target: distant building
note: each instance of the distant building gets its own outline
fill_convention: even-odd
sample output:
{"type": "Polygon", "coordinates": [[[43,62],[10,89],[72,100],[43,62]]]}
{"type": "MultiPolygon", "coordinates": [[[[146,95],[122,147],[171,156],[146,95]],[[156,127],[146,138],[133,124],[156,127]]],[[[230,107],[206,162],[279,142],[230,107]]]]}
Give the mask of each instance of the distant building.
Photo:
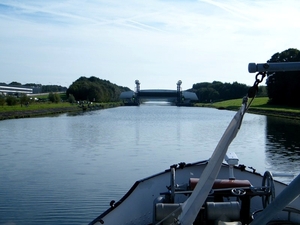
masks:
{"type": "Polygon", "coordinates": [[[33,92],[33,88],[32,88],[25,86],[14,86],[1,84],[0,87],[0,93],[5,95],[8,94],[32,94],[33,92]]]}

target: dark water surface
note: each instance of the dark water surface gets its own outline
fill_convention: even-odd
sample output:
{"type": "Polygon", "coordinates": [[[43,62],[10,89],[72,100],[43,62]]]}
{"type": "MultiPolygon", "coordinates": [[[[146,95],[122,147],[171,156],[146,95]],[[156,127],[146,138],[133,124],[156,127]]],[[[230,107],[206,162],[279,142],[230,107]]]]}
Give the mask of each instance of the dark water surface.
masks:
{"type": "MultiPolygon", "coordinates": [[[[43,224],[86,224],[107,209],[111,200],[119,200],[135,181],[166,169],[173,164],[181,162],[193,162],[209,158],[212,152],[235,112],[218,110],[206,108],[191,108],[149,104],[138,107],[121,107],[85,113],[77,116],[62,115],[55,117],[34,118],[0,121],[1,148],[0,153],[0,225],[43,224]]],[[[239,134],[230,147],[229,151],[233,151],[239,156],[241,164],[254,167],[257,171],[262,173],[266,170],[278,173],[300,173],[300,167],[299,161],[300,155],[300,124],[296,121],[250,114],[246,114],[239,134]]],[[[290,182],[291,178],[277,177],[284,182],[290,182]]]]}

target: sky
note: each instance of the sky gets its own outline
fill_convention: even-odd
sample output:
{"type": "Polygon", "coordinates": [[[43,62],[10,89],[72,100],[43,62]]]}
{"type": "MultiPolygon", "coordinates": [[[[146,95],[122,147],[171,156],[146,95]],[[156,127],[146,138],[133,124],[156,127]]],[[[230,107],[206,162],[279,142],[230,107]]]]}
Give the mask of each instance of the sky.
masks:
{"type": "Polygon", "coordinates": [[[89,77],[94,76],[134,90],[136,80],[140,81],[142,89],[176,89],[176,83],[181,80],[183,90],[191,88],[194,83],[219,81],[229,83],[236,82],[252,86],[255,80],[255,74],[248,73],[248,62],[263,63],[270,59],[273,54],[292,48],[300,49],[300,0],[146,0],[49,0],[45,1],[29,0],[0,0],[0,82],[9,83],[13,81],[23,83],[36,83],[46,85],[60,85],[68,87],[81,76],[89,77]]]}

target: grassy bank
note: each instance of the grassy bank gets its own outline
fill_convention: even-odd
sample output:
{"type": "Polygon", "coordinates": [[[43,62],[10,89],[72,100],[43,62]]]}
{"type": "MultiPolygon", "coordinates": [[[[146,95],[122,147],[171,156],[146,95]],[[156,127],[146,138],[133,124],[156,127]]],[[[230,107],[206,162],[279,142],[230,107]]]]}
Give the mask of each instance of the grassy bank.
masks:
{"type": "Polygon", "coordinates": [[[49,93],[43,93],[45,94],[31,95],[28,97],[39,99],[39,101],[30,100],[30,104],[26,105],[17,104],[12,106],[5,105],[0,107],[0,120],[21,118],[36,117],[59,114],[62,113],[75,113],[85,111],[102,109],[120,106],[123,103],[119,102],[97,103],[90,104],[84,103],[79,104],[75,103],[72,104],[68,102],[68,97],[67,99],[66,93],[58,93],[60,98],[61,102],[57,103],[53,103],[49,101],[49,93]]]}
{"type": "Polygon", "coordinates": [[[67,102],[56,103],[42,102],[35,102],[25,106],[18,105],[10,106],[0,106],[0,120],[11,119],[22,118],[35,117],[65,113],[72,112],[74,113],[84,111],[95,110],[114,107],[120,106],[121,104],[120,102],[104,103],[95,103],[91,105],[84,104],[82,105],[75,104],[71,104],[67,102]]]}
{"type": "MultiPolygon", "coordinates": [[[[21,106],[20,104],[13,106],[0,106],[0,120],[9,119],[22,118],[43,116],[62,113],[75,112],[73,113],[89,110],[93,110],[102,109],[121,106],[123,104],[121,102],[101,103],[95,103],[92,105],[82,104],[84,105],[72,104],[65,102],[56,103],[44,102],[34,102],[26,106],[21,106]]],[[[248,111],[248,112],[257,114],[274,116],[295,119],[300,120],[300,108],[279,106],[280,105],[267,105],[268,99],[267,97],[256,97],[252,103],[248,111]]],[[[235,99],[231,100],[213,103],[198,103],[194,105],[197,107],[211,107],[219,109],[230,110],[238,110],[242,103],[242,99],[235,99]]]]}
{"type": "MultiPolygon", "coordinates": [[[[248,111],[248,112],[257,114],[266,115],[296,119],[300,120],[300,108],[293,107],[289,107],[278,105],[268,105],[268,98],[266,97],[259,97],[255,98],[250,107],[248,111]]],[[[220,102],[205,104],[198,103],[194,106],[203,107],[211,107],[219,109],[232,110],[238,110],[242,103],[242,99],[235,99],[233,100],[229,100],[220,102]]]]}

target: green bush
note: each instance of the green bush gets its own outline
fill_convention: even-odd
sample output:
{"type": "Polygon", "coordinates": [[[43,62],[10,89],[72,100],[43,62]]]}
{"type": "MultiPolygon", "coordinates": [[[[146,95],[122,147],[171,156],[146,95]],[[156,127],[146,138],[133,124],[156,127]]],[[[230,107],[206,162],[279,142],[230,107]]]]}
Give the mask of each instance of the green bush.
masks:
{"type": "Polygon", "coordinates": [[[30,99],[26,94],[22,94],[20,98],[20,104],[22,105],[25,104],[23,105],[28,105],[28,104],[30,100],[30,99]]]}
{"type": "Polygon", "coordinates": [[[18,102],[17,98],[14,96],[10,96],[10,95],[6,97],[6,101],[7,105],[12,106],[17,104],[18,102]]]}
{"type": "Polygon", "coordinates": [[[60,95],[58,93],[54,93],[50,92],[48,97],[49,101],[54,102],[52,103],[57,103],[61,101],[60,95]]]}
{"type": "Polygon", "coordinates": [[[0,105],[3,106],[5,105],[5,97],[2,95],[0,95],[0,105]]]}
{"type": "Polygon", "coordinates": [[[68,102],[73,103],[75,103],[76,102],[75,97],[71,94],[69,94],[68,101],[68,102]]]}

